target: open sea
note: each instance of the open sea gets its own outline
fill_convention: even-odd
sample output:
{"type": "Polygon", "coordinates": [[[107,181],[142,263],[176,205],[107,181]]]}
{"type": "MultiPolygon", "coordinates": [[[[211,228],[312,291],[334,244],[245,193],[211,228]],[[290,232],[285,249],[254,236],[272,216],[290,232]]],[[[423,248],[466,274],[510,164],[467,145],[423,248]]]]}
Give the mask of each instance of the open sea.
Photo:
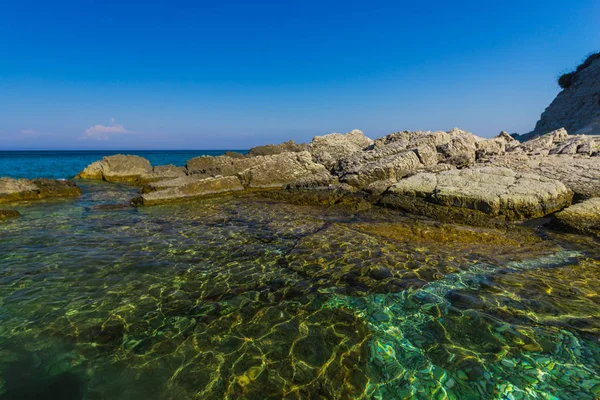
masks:
{"type": "MultiPolygon", "coordinates": [[[[141,156],[149,160],[153,166],[172,164],[178,166],[184,166],[189,159],[204,155],[216,156],[224,154],[226,150],[175,150],[171,151],[151,150],[120,150],[116,151],[0,151],[0,177],[25,178],[31,179],[36,178],[68,179],[72,178],[90,164],[107,156],[118,154],[129,154],[141,156]]],[[[245,154],[248,150],[234,150],[245,154]]]]}
{"type": "MultiPolygon", "coordinates": [[[[139,208],[127,206],[140,188],[94,181],[77,181],[83,193],[80,198],[0,205],[21,212],[21,217],[0,222],[0,399],[105,400],[256,399],[495,399],[592,400],[600,398],[600,244],[596,238],[555,232],[535,223],[503,230],[466,227],[436,222],[377,207],[360,211],[344,207],[303,206],[272,200],[261,193],[139,208]]],[[[90,163],[112,152],[1,152],[0,176],[70,178],[90,163]]],[[[137,152],[154,163],[183,165],[190,157],[220,152],[137,152]]]]}

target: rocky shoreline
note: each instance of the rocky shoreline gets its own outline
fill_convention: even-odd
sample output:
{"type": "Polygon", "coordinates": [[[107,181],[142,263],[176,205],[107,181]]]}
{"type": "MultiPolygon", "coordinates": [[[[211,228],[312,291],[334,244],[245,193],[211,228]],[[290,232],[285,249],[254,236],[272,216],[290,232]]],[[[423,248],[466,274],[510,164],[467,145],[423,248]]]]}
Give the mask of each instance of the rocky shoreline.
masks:
{"type": "MultiPolygon", "coordinates": [[[[522,143],[504,132],[491,139],[484,139],[457,128],[446,132],[402,131],[372,141],[358,129],[345,134],[335,133],[316,137],[308,144],[285,143],[254,148],[245,155],[230,152],[222,156],[202,156],[188,160],[185,167],[155,166],[142,157],[130,155],[109,156],[93,163],[78,174],[76,178],[101,180],[141,186],[140,196],[130,200],[133,206],[147,206],[215,196],[259,194],[300,204],[345,205],[359,210],[374,206],[382,206],[443,221],[480,226],[494,226],[552,215],[555,226],[588,234],[599,234],[599,213],[597,201],[600,196],[600,136],[570,135],[562,128],[522,143]]],[[[0,184],[0,203],[46,198],[78,196],[81,192],[73,181],[1,179],[0,184]]]]}

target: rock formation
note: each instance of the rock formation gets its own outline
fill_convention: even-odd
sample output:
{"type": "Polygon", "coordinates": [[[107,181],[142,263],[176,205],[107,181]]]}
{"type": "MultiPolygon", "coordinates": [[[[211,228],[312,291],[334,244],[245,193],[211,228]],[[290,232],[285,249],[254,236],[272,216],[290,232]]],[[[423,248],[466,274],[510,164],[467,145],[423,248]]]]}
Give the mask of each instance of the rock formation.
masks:
{"type": "Polygon", "coordinates": [[[0,209],[0,221],[7,220],[7,219],[16,218],[20,216],[21,215],[18,211],[14,210],[4,210],[0,209]]]}
{"type": "Polygon", "coordinates": [[[569,132],[576,134],[600,135],[600,52],[589,56],[585,62],[576,69],[573,73],[564,75],[568,82],[562,82],[564,88],[542,114],[533,131],[523,136],[520,140],[528,140],[535,137],[560,128],[564,128],[569,132]]]}
{"type": "Polygon", "coordinates": [[[553,217],[553,223],[561,228],[577,232],[599,236],[600,236],[600,198],[592,198],[577,204],[575,204],[557,213],[553,217]]]}
{"type": "Polygon", "coordinates": [[[201,197],[254,192],[302,204],[343,205],[361,209],[377,204],[443,220],[478,225],[496,224],[545,216],[567,208],[572,202],[600,196],[600,136],[569,135],[562,127],[521,144],[505,132],[492,139],[484,139],[456,128],[446,132],[396,132],[373,141],[357,130],[344,134],[332,134],[314,138],[304,151],[293,142],[262,147],[254,153],[270,152],[270,155],[244,155],[203,156],[188,160],[186,167],[162,166],[152,167],[148,161],[134,156],[112,156],[91,164],[78,177],[144,185],[140,197],[134,200],[134,205],[151,205],[201,197]]]}

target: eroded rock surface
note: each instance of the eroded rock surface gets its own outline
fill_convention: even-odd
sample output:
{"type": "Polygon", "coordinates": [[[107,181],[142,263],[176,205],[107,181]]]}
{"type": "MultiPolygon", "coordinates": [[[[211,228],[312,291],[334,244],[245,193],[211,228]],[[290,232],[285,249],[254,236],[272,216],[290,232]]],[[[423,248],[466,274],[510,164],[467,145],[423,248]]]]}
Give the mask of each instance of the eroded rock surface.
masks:
{"type": "Polygon", "coordinates": [[[4,210],[0,209],[0,221],[19,217],[21,215],[18,211],[14,210],[4,210]]]}
{"type": "Polygon", "coordinates": [[[91,164],[80,173],[77,177],[83,179],[91,179],[104,180],[110,182],[118,182],[139,184],[144,182],[146,177],[152,176],[153,171],[152,166],[148,160],[142,157],[131,155],[120,155],[108,156],[91,164]]]}
{"type": "Polygon", "coordinates": [[[174,180],[155,183],[151,186],[154,190],[148,191],[132,201],[133,205],[150,205],[166,203],[174,201],[196,198],[235,192],[245,190],[238,178],[233,176],[225,177],[221,176],[205,178],[192,176],[178,178],[174,180]]]}
{"type": "Polygon", "coordinates": [[[360,152],[369,146],[373,144],[372,140],[364,135],[362,131],[358,130],[354,130],[346,134],[332,133],[327,135],[314,137],[309,146],[309,150],[313,157],[314,161],[323,165],[329,170],[333,169],[341,158],[360,152]]]}
{"type": "Polygon", "coordinates": [[[553,213],[571,204],[573,193],[558,181],[537,175],[516,172],[506,168],[496,168],[484,167],[449,171],[434,174],[430,173],[420,173],[395,184],[383,195],[381,203],[386,206],[400,209],[413,213],[444,219],[449,217],[458,221],[465,221],[475,223],[485,221],[486,216],[509,221],[540,217],[553,213]]]}

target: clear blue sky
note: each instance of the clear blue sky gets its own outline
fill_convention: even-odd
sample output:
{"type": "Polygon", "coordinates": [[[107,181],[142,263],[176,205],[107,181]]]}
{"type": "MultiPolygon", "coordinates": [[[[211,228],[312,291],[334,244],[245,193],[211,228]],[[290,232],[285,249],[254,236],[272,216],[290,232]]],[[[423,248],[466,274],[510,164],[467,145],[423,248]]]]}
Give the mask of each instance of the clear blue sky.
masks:
{"type": "Polygon", "coordinates": [[[361,129],[372,138],[403,129],[446,130],[456,126],[488,138],[502,130],[524,133],[532,129],[540,114],[560,90],[555,81],[559,73],[575,67],[587,53],[600,49],[600,0],[563,1],[350,1],[136,1],[6,1],[0,7],[0,149],[238,149],[290,139],[308,141],[315,135],[361,129]]]}

